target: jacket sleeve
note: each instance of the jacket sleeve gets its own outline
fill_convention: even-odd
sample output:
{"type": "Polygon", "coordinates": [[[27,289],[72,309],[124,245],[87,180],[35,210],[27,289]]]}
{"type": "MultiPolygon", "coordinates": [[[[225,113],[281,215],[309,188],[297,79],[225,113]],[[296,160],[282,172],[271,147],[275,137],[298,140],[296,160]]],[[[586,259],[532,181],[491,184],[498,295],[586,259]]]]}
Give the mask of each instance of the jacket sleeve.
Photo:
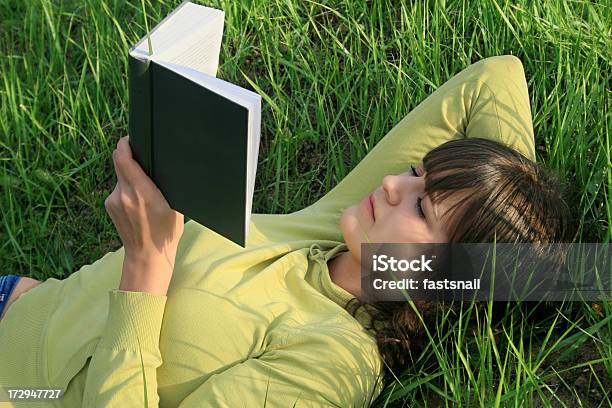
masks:
{"type": "Polygon", "coordinates": [[[137,407],[158,407],[158,402],[156,370],[162,363],[159,345],[161,326],[167,297],[143,292],[124,291],[112,288],[109,292],[109,310],[106,324],[102,336],[93,353],[88,370],[83,397],[83,407],[112,407],[116,406],[137,407]],[[145,382],[146,388],[147,404],[145,404],[145,382]]]}
{"type": "Polygon", "coordinates": [[[381,185],[383,177],[390,174],[400,174],[410,170],[410,164],[417,165],[429,151],[442,144],[452,140],[477,137],[499,141],[517,150],[532,160],[536,159],[531,111],[527,84],[522,63],[518,58],[509,55],[486,58],[471,65],[455,75],[439,87],[400,120],[341,181],[316,202],[299,211],[283,216],[283,227],[291,232],[295,238],[343,241],[342,233],[338,227],[343,210],[359,201],[381,185]],[[317,217],[317,222],[313,224],[312,215],[317,217]]]}
{"type": "Polygon", "coordinates": [[[419,163],[428,152],[440,145],[452,140],[477,137],[489,139],[503,143],[522,153],[535,162],[535,146],[528,88],[521,60],[513,56],[506,55],[487,58],[471,65],[448,80],[397,123],[335,187],[313,205],[319,211],[355,204],[379,185],[385,175],[402,173],[410,170],[409,165],[419,163]]]}
{"type": "Polygon", "coordinates": [[[381,368],[382,363],[373,343],[364,337],[349,330],[321,332],[320,328],[310,328],[310,330],[301,330],[291,340],[254,358],[250,358],[210,377],[180,403],[179,408],[220,407],[299,407],[369,407],[382,390],[381,368]]]}

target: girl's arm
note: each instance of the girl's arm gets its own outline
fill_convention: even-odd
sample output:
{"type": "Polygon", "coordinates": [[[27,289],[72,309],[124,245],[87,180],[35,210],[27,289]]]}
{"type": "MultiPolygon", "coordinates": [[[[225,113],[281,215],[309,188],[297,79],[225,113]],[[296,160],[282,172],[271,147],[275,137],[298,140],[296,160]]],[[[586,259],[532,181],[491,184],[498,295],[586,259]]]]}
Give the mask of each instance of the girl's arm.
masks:
{"type": "Polygon", "coordinates": [[[380,140],[377,144],[344,179],[323,197],[309,207],[285,216],[283,221],[290,229],[292,224],[298,225],[295,232],[296,239],[328,239],[342,242],[342,236],[338,225],[343,209],[356,203],[380,185],[383,177],[390,174],[399,174],[409,170],[410,164],[418,164],[428,151],[448,141],[462,138],[479,137],[500,141],[516,149],[530,159],[535,160],[534,138],[528,90],[521,61],[513,55],[487,58],[471,65],[451,78],[417,106],[380,140]],[[313,215],[318,219],[316,225],[312,222],[313,215]]]}
{"type": "Polygon", "coordinates": [[[156,369],[163,363],[159,347],[159,339],[164,310],[167,297],[146,292],[111,290],[109,294],[109,310],[105,328],[89,364],[83,398],[83,407],[131,407],[158,406],[156,369]],[[145,382],[148,405],[145,405],[145,382]]]}
{"type": "Polygon", "coordinates": [[[169,284],[172,276],[178,243],[183,232],[183,215],[171,209],[161,193],[132,157],[127,136],[119,141],[117,149],[112,154],[118,182],[114,190],[105,201],[105,206],[114,223],[123,242],[125,251],[121,281],[118,290],[109,291],[109,310],[103,334],[93,353],[88,370],[83,399],[83,407],[98,407],[121,406],[132,407],[158,405],[156,369],[163,363],[159,348],[159,339],[169,284]]]}

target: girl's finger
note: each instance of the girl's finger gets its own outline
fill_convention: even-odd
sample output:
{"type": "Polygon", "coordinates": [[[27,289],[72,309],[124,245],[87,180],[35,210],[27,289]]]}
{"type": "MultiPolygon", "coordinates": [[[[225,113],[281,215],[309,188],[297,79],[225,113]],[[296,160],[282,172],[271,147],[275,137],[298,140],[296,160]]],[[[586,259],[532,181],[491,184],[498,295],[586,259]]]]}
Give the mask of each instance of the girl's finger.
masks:
{"type": "Polygon", "coordinates": [[[117,198],[120,194],[120,186],[118,182],[117,182],[114,189],[110,195],[105,199],[104,205],[107,212],[113,220],[115,215],[117,198]]]}
{"type": "Polygon", "coordinates": [[[135,186],[142,187],[146,185],[149,187],[153,187],[149,177],[132,157],[132,153],[129,144],[128,136],[127,136],[120,139],[117,146],[117,160],[119,164],[118,169],[120,171],[123,178],[130,186],[135,186]]]}
{"type": "Polygon", "coordinates": [[[120,156],[122,154],[118,150],[114,150],[112,155],[114,168],[117,176],[118,182],[120,184],[125,188],[129,188],[130,183],[125,172],[124,166],[125,158],[120,156]]]}

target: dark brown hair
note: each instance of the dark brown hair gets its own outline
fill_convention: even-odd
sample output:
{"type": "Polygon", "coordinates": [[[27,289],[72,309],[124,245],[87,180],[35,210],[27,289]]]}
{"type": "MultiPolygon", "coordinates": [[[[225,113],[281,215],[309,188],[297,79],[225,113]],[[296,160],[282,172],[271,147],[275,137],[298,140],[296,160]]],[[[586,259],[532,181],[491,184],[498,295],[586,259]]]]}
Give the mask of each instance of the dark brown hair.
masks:
{"type": "MultiPolygon", "coordinates": [[[[450,242],[471,243],[503,242],[510,243],[545,243],[568,242],[571,238],[569,231],[570,210],[565,197],[565,189],[559,178],[552,172],[536,164],[515,150],[495,141],[478,138],[470,138],[446,142],[431,151],[422,159],[425,172],[425,190],[435,205],[452,196],[458,198],[449,208],[446,229],[450,242]]],[[[375,334],[381,355],[389,369],[402,369],[418,355],[427,342],[423,325],[430,327],[435,323],[437,311],[444,310],[453,310],[457,305],[448,306],[441,303],[420,301],[414,303],[423,322],[408,302],[377,302],[370,304],[364,303],[355,298],[347,304],[347,310],[355,316],[358,310],[365,310],[372,317],[368,328],[375,334]]]]}

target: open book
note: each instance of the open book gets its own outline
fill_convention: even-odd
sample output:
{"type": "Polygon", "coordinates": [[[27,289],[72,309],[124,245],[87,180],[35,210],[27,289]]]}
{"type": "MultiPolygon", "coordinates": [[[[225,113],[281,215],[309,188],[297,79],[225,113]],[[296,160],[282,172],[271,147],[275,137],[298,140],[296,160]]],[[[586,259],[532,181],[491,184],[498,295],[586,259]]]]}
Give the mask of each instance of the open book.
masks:
{"type": "Polygon", "coordinates": [[[244,247],[248,236],[260,138],[261,98],[258,94],[215,77],[217,70],[224,23],[224,11],[193,4],[186,0],[129,50],[129,139],[134,158],[157,186],[174,210],[244,247]]]}

